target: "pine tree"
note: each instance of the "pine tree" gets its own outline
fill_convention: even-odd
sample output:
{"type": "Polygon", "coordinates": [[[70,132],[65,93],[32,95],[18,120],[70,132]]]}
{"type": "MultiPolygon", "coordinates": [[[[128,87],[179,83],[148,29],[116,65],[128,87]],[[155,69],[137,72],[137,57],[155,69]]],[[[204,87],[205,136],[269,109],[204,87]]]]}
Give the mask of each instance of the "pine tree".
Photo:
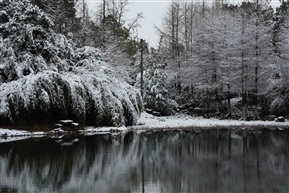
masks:
{"type": "Polygon", "coordinates": [[[78,0],[61,0],[57,1],[45,0],[33,0],[32,2],[37,5],[43,10],[50,15],[53,21],[54,21],[54,25],[53,30],[57,32],[57,33],[61,33],[65,35],[67,35],[70,33],[74,33],[78,32],[79,29],[80,31],[80,18],[78,18],[76,12],[77,14],[76,5],[78,0]]]}

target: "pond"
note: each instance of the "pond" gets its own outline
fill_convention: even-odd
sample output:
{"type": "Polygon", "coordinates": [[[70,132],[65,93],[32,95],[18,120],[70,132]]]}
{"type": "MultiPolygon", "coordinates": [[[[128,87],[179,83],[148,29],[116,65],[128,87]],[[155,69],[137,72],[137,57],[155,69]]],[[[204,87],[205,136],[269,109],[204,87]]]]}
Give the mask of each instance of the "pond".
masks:
{"type": "Polygon", "coordinates": [[[123,134],[85,136],[70,136],[62,139],[48,138],[33,138],[25,140],[0,144],[0,192],[73,192],[122,193],[162,193],[225,192],[289,192],[289,134],[288,130],[281,130],[215,129],[213,130],[204,130],[200,132],[186,131],[166,131],[128,132],[123,134]]]}

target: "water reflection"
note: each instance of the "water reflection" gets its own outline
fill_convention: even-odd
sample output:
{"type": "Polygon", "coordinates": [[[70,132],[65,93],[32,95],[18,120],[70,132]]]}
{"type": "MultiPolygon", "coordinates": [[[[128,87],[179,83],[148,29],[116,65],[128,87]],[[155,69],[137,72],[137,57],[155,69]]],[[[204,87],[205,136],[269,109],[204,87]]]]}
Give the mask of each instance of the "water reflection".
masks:
{"type": "Polygon", "coordinates": [[[226,192],[289,192],[289,172],[288,168],[289,158],[289,132],[264,130],[260,131],[236,130],[219,129],[219,130],[205,130],[198,134],[186,131],[148,132],[139,133],[129,132],[124,135],[112,136],[100,136],[78,137],[79,141],[68,146],[62,145],[54,139],[36,139],[0,144],[0,192],[86,192],[109,193],[134,193],[139,192],[160,193],[226,192]]]}

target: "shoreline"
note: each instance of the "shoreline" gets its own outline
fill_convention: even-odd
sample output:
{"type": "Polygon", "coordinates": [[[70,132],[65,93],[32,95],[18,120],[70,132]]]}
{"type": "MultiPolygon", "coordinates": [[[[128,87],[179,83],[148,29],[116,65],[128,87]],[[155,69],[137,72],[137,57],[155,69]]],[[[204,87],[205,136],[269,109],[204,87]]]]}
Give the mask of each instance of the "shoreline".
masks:
{"type": "MultiPolygon", "coordinates": [[[[71,131],[66,131],[59,129],[53,129],[48,131],[46,126],[42,131],[34,131],[14,129],[10,125],[8,129],[4,128],[0,128],[0,143],[19,140],[29,138],[50,137],[54,138],[61,137],[69,135],[86,135],[109,134],[113,134],[128,131],[168,131],[177,130],[190,131],[198,133],[202,130],[213,129],[247,129],[245,128],[254,129],[269,129],[276,130],[274,129],[283,130],[289,127],[289,122],[261,121],[249,121],[229,120],[207,119],[199,117],[193,117],[188,115],[180,114],[172,116],[162,117],[157,117],[146,113],[142,113],[137,125],[133,126],[123,127],[99,127],[87,126],[79,127],[79,129],[71,131]]],[[[39,126],[35,127],[33,128],[41,128],[39,126]]]]}

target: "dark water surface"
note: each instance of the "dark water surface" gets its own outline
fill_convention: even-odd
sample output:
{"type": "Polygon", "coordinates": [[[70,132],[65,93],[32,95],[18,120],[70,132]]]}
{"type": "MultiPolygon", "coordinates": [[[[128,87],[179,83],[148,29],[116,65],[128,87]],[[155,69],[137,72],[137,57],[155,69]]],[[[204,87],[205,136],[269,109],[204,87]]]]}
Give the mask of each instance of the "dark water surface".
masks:
{"type": "Polygon", "coordinates": [[[0,192],[80,192],[87,193],[91,192],[104,193],[132,193],[136,192],[157,193],[162,193],[229,192],[289,192],[289,132],[285,130],[281,131],[277,130],[273,131],[266,130],[258,131],[218,129],[219,130],[204,130],[199,133],[185,131],[147,132],[138,133],[130,132],[114,136],[109,135],[85,136],[77,136],[78,140],[71,142],[76,136],[65,139],[61,142],[56,139],[47,138],[37,139],[31,139],[15,142],[4,143],[0,144],[0,192]]]}

